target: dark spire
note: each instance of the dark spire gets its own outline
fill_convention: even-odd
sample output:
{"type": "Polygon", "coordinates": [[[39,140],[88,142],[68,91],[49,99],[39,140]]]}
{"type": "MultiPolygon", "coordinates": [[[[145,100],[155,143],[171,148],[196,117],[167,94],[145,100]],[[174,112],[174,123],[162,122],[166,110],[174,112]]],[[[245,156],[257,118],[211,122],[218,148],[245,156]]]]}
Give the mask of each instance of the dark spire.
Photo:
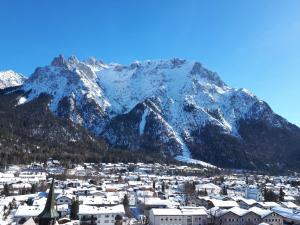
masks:
{"type": "Polygon", "coordinates": [[[54,189],[54,179],[52,179],[52,182],[49,191],[45,207],[38,217],[39,219],[39,225],[47,225],[52,224],[59,215],[55,208],[54,189]]]}

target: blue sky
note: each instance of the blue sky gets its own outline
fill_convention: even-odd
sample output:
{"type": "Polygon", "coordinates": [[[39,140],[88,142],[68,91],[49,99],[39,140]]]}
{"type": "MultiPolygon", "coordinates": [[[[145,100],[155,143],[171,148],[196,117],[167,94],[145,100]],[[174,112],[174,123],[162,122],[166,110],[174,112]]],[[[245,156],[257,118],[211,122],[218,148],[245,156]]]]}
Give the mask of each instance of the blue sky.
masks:
{"type": "Polygon", "coordinates": [[[275,0],[208,0],[204,1],[182,0],[117,0],[98,1],[60,0],[43,1],[37,0],[0,0],[0,70],[12,69],[29,76],[37,66],[47,65],[53,57],[61,53],[66,56],[75,55],[81,59],[94,56],[108,62],[116,62],[127,64],[135,60],[154,59],[178,57],[197,60],[210,69],[217,72],[225,82],[234,87],[244,87],[252,91],[260,98],[268,102],[275,112],[283,116],[293,123],[300,125],[300,19],[300,1],[296,0],[279,1],[275,0]]]}

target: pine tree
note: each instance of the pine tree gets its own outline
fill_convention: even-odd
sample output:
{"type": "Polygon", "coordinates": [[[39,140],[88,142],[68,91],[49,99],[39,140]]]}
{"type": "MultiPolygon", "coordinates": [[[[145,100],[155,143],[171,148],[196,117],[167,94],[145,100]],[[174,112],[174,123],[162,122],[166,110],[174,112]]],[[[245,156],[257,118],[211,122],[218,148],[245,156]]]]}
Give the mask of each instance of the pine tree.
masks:
{"type": "Polygon", "coordinates": [[[37,186],[34,184],[32,184],[30,191],[31,194],[33,194],[37,192],[37,186]]]}
{"type": "Polygon", "coordinates": [[[8,184],[4,184],[4,189],[3,187],[2,195],[9,196],[10,194],[9,185],[8,184]]]}
{"type": "Polygon", "coordinates": [[[225,185],[222,187],[221,194],[224,195],[228,195],[226,186],[225,185]]]}
{"type": "Polygon", "coordinates": [[[153,186],[154,191],[156,187],[156,184],[154,180],[153,181],[153,185],[152,183],[153,186]]]}
{"type": "Polygon", "coordinates": [[[73,199],[71,207],[70,217],[73,221],[74,220],[78,219],[79,203],[78,200],[74,199],[73,199]]]}
{"type": "Polygon", "coordinates": [[[284,200],[284,198],[285,194],[282,187],[280,189],[279,197],[279,201],[283,202],[284,200]]]}
{"type": "Polygon", "coordinates": [[[161,189],[164,194],[165,191],[165,183],[163,181],[162,184],[161,189]]]}
{"type": "Polygon", "coordinates": [[[127,194],[125,194],[123,200],[123,202],[122,202],[125,209],[129,207],[129,200],[127,194]]]}

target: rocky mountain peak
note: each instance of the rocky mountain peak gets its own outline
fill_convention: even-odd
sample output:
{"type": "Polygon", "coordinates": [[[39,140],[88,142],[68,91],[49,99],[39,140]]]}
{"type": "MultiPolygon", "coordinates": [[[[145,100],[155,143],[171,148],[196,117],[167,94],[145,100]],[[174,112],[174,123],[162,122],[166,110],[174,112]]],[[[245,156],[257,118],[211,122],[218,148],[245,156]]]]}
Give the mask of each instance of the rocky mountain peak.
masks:
{"type": "Polygon", "coordinates": [[[1,89],[18,86],[22,85],[23,83],[26,79],[23,75],[15,72],[11,70],[7,70],[9,71],[0,71],[0,89],[1,89]]]}
{"type": "Polygon", "coordinates": [[[60,54],[60,55],[54,58],[51,63],[51,66],[58,67],[64,67],[68,64],[67,63],[64,57],[60,54]]]}

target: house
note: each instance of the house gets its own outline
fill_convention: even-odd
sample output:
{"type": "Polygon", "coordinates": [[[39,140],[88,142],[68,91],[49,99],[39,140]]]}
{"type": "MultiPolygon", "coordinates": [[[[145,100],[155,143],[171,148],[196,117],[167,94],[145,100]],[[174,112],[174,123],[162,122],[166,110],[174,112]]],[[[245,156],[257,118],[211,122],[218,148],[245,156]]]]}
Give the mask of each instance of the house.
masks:
{"type": "Polygon", "coordinates": [[[262,194],[260,190],[257,186],[251,185],[249,185],[245,190],[245,198],[250,199],[252,199],[258,201],[262,200],[262,194]]]}
{"type": "Polygon", "coordinates": [[[99,207],[84,205],[79,205],[79,210],[78,214],[80,223],[82,225],[93,223],[93,224],[102,225],[114,225],[118,221],[120,225],[121,224],[125,223],[124,219],[125,211],[123,205],[118,205],[110,207],[99,207]]]}
{"type": "Polygon", "coordinates": [[[262,223],[266,223],[270,225],[282,225],[283,223],[283,218],[278,214],[270,210],[267,210],[256,207],[253,207],[248,210],[237,207],[234,207],[230,209],[221,209],[217,207],[210,209],[209,214],[209,221],[211,224],[222,225],[249,225],[247,224],[257,225],[262,223]]]}
{"type": "Polygon", "coordinates": [[[199,184],[195,185],[195,190],[198,192],[202,192],[206,191],[209,194],[217,193],[218,194],[220,193],[221,189],[220,187],[212,183],[207,183],[203,184],[199,184]]]}
{"type": "Polygon", "coordinates": [[[24,205],[20,205],[17,210],[14,216],[14,220],[16,223],[17,224],[22,224],[27,221],[27,220],[31,218],[35,218],[43,211],[44,207],[44,205],[36,205],[32,206],[24,205]]]}
{"type": "Polygon", "coordinates": [[[199,225],[203,225],[207,224],[207,214],[204,208],[202,207],[196,207],[194,208],[187,209],[175,208],[154,208],[149,211],[149,219],[150,225],[199,225]]]}
{"type": "Polygon", "coordinates": [[[71,194],[65,193],[63,194],[59,194],[56,198],[56,204],[59,205],[68,204],[66,205],[71,205],[72,203],[73,196],[71,194]]]}
{"type": "Polygon", "coordinates": [[[275,207],[271,210],[283,217],[283,220],[284,224],[300,224],[300,211],[291,209],[289,209],[281,207],[275,207]]]}
{"type": "Polygon", "coordinates": [[[171,200],[163,200],[159,198],[145,198],[140,205],[140,209],[143,211],[146,216],[149,216],[149,211],[154,208],[170,208],[172,205],[170,201],[171,200]]]}
{"type": "Polygon", "coordinates": [[[261,218],[261,222],[270,224],[271,225],[283,225],[283,217],[281,216],[277,213],[273,211],[267,209],[263,209],[258,207],[253,207],[248,210],[251,211],[260,216],[261,218]]]}

